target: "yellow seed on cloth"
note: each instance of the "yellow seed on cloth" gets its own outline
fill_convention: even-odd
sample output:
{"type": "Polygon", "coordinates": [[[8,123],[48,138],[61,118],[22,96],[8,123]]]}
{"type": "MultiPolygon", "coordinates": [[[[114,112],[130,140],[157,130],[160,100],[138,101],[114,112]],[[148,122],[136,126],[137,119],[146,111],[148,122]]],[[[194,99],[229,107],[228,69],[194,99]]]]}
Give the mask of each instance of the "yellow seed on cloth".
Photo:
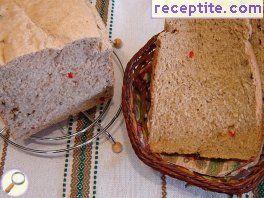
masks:
{"type": "Polygon", "coordinates": [[[117,48],[121,48],[122,46],[122,40],[118,38],[116,38],[113,42],[114,47],[117,48]]]}
{"type": "Polygon", "coordinates": [[[114,153],[121,153],[123,149],[123,147],[121,143],[119,142],[117,142],[112,145],[112,149],[114,153]]]}

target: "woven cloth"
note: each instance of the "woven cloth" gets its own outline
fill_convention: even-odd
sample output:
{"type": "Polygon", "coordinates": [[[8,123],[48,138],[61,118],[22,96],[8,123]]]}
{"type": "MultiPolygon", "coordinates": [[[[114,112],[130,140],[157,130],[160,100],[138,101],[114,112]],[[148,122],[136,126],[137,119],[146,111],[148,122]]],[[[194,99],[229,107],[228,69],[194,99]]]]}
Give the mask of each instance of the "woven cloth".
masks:
{"type": "MultiPolygon", "coordinates": [[[[123,144],[123,152],[119,154],[112,153],[111,144],[103,135],[96,139],[92,144],[73,151],[64,153],[60,155],[52,157],[42,157],[28,154],[17,149],[1,141],[0,148],[0,174],[1,176],[10,170],[15,169],[20,170],[26,174],[29,181],[29,187],[26,193],[20,197],[27,198],[69,198],[83,197],[114,198],[165,198],[169,197],[186,198],[199,197],[208,198],[206,197],[222,198],[229,197],[229,195],[210,192],[205,191],[199,188],[193,186],[189,186],[184,182],[162,175],[143,164],[134,153],[128,138],[122,114],[108,131],[123,144]]],[[[103,20],[107,24],[110,39],[121,38],[123,42],[123,47],[116,51],[124,66],[135,53],[154,35],[162,30],[164,21],[151,18],[151,1],[135,0],[96,0],[92,2],[95,5],[103,20]]],[[[98,129],[93,129],[89,132],[73,140],[67,140],[66,149],[71,144],[79,144],[84,142],[97,132],[98,129]]],[[[82,128],[89,123],[81,120],[68,127],[68,133],[70,134],[74,131],[82,128]]],[[[254,194],[264,198],[264,183],[259,188],[242,197],[253,197],[254,194]]],[[[97,116],[103,111],[100,106],[90,112],[91,116],[97,116]]],[[[1,191],[0,197],[8,197],[5,193],[1,191]]],[[[102,127],[107,121],[107,119],[102,121],[102,127]]],[[[121,87],[122,81],[118,79],[120,85],[121,87]]]]}

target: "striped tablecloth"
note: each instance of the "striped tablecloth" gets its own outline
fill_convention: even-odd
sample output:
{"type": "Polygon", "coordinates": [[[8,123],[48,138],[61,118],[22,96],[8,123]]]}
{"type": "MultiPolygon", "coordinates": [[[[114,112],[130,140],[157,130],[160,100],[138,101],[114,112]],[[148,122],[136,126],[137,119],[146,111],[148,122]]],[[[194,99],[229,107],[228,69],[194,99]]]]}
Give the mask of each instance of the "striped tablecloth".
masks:
{"type": "MultiPolygon", "coordinates": [[[[0,172],[1,176],[8,171],[12,169],[18,169],[22,171],[27,175],[29,182],[29,187],[26,193],[20,197],[29,198],[54,198],[65,197],[74,198],[78,197],[119,198],[144,198],[175,197],[179,198],[198,197],[206,197],[225,198],[229,195],[208,192],[192,186],[186,186],[185,182],[175,180],[156,172],[142,163],[135,155],[130,144],[122,115],[121,115],[113,126],[109,130],[118,141],[122,142],[124,149],[121,154],[114,154],[111,149],[111,144],[103,136],[95,140],[93,144],[55,157],[40,157],[24,153],[3,142],[0,145],[0,172]]],[[[121,38],[123,42],[123,48],[116,50],[124,66],[133,55],[136,52],[154,35],[163,30],[163,20],[151,19],[151,1],[137,0],[93,0],[101,16],[109,29],[109,35],[111,40],[117,37],[121,38]]],[[[68,140],[67,144],[84,142],[88,138],[97,131],[92,132],[74,140],[68,140]]],[[[69,128],[69,134],[76,128],[80,128],[87,123],[80,122],[69,128]]],[[[254,192],[260,197],[264,197],[264,185],[254,192]]],[[[100,114],[100,106],[92,114],[100,114]]],[[[8,197],[5,193],[1,191],[0,197],[8,197]]],[[[252,191],[248,196],[244,195],[244,197],[253,197],[252,191]]],[[[119,79],[120,87],[122,82],[119,79]]]]}

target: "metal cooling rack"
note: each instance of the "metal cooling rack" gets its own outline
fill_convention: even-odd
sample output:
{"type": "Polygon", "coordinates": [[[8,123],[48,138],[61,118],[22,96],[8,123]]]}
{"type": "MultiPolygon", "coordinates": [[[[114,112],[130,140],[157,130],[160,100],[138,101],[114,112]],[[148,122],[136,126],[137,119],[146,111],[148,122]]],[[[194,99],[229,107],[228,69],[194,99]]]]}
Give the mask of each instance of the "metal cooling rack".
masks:
{"type": "MultiPolygon", "coordinates": [[[[90,138],[85,141],[85,142],[68,146],[66,148],[54,149],[44,149],[32,148],[26,145],[21,144],[17,143],[9,138],[8,137],[6,128],[0,129],[0,136],[4,141],[13,146],[23,151],[35,154],[39,154],[44,155],[61,153],[73,150],[87,145],[91,143],[99,137],[103,135],[103,134],[107,135],[108,139],[114,144],[116,143],[115,139],[112,136],[107,130],[108,130],[120,115],[122,109],[120,104],[118,108],[113,115],[110,120],[105,126],[101,126],[101,122],[105,117],[107,113],[111,107],[111,100],[106,102],[102,106],[103,108],[100,113],[97,117],[93,118],[86,112],[81,112],[82,116],[82,119],[86,119],[90,124],[87,125],[82,129],[69,134],[65,127],[60,127],[60,131],[64,134],[59,136],[51,137],[44,137],[32,136],[26,141],[33,141],[38,143],[39,145],[48,143],[55,144],[60,144],[60,141],[74,140],[75,137],[82,135],[89,132],[93,127],[97,127],[99,130],[94,131],[98,131],[90,138]]],[[[122,79],[124,74],[124,69],[121,61],[115,52],[113,52],[114,58],[117,63],[113,65],[118,65],[118,69],[120,70],[122,79]]],[[[70,121],[73,117],[68,119],[68,127],[73,123],[70,121]]]]}

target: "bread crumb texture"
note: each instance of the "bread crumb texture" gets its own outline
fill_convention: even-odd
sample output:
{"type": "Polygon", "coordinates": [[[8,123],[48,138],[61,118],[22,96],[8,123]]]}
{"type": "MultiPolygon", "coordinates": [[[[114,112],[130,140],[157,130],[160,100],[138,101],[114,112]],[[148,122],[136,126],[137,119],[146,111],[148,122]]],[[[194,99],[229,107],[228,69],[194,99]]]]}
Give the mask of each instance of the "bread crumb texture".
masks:
{"type": "Polygon", "coordinates": [[[150,134],[149,142],[152,151],[159,153],[199,154],[201,157],[230,159],[230,158],[246,160],[256,157],[259,153],[262,145],[262,132],[256,118],[256,102],[254,78],[251,68],[249,58],[245,52],[245,40],[249,39],[249,30],[247,24],[242,20],[167,20],[165,27],[166,31],[160,34],[158,38],[158,51],[156,54],[156,63],[151,84],[151,103],[150,118],[148,122],[150,134]]]}

